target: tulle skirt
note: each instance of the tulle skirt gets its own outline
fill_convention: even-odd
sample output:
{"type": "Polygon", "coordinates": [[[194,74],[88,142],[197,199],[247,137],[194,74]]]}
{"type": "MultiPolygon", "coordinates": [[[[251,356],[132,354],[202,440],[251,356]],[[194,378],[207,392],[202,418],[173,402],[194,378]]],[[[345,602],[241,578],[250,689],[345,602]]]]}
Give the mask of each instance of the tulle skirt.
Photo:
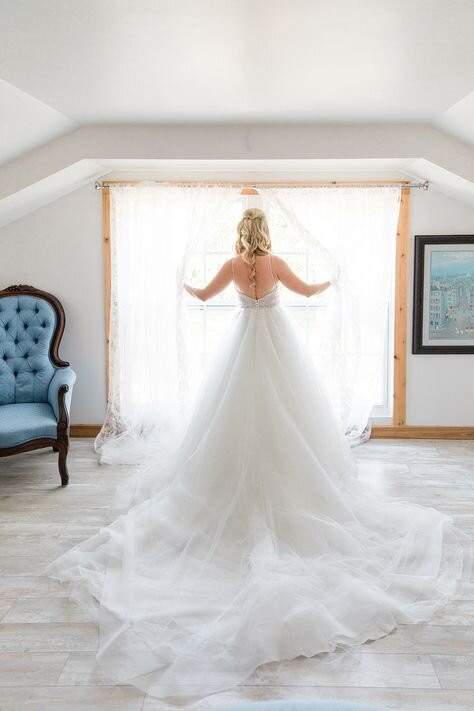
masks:
{"type": "Polygon", "coordinates": [[[186,703],[243,682],[263,663],[313,655],[379,638],[399,624],[426,621],[455,595],[460,580],[471,577],[470,539],[453,526],[451,516],[399,500],[384,500],[364,490],[357,478],[354,460],[313,363],[309,361],[288,312],[277,303],[263,308],[238,308],[200,390],[193,412],[171,456],[159,456],[140,469],[134,505],[113,523],[51,563],[46,574],[71,583],[71,594],[94,611],[100,627],[100,643],[97,659],[104,673],[115,682],[132,684],[152,695],[186,703]]]}

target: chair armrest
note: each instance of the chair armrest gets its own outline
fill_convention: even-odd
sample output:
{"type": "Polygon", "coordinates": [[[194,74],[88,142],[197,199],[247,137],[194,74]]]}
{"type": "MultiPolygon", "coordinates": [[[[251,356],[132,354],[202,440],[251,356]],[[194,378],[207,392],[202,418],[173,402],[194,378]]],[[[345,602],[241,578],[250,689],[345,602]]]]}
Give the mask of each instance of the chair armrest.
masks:
{"type": "Polygon", "coordinates": [[[64,399],[67,415],[69,417],[73,386],[76,379],[76,375],[73,369],[69,366],[67,367],[57,368],[57,369],[49,385],[48,392],[48,401],[52,408],[58,421],[60,416],[59,394],[61,387],[65,392],[64,399]]]}

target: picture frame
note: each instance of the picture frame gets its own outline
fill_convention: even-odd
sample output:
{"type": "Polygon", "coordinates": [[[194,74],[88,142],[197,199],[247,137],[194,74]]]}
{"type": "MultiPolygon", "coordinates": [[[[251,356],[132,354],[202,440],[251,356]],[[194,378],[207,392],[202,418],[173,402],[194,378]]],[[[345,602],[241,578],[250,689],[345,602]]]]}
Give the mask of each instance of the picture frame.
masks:
{"type": "Polygon", "coordinates": [[[412,354],[474,354],[474,235],[415,235],[415,244],[412,354]]]}

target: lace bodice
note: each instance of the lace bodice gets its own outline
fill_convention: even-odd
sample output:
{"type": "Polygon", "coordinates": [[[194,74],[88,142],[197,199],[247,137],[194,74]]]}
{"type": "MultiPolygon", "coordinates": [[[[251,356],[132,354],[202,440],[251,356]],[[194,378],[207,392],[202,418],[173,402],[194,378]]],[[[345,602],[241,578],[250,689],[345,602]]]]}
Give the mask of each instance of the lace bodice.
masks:
{"type": "Polygon", "coordinates": [[[236,287],[237,295],[238,293],[239,305],[243,308],[255,309],[273,307],[279,304],[280,300],[278,285],[277,283],[270,292],[259,298],[255,299],[242,292],[236,287]]]}

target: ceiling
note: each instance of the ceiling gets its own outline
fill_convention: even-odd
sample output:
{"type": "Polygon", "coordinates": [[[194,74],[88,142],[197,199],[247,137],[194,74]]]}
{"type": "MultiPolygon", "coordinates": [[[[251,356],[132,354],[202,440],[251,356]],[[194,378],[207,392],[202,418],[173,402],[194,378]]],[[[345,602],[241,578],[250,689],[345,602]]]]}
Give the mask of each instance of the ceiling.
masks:
{"type": "Polygon", "coordinates": [[[257,123],[326,122],[429,122],[474,145],[474,2],[467,0],[331,0],[159,0],[0,0],[0,136],[0,162],[5,162],[82,124],[115,123],[257,123]]]}

